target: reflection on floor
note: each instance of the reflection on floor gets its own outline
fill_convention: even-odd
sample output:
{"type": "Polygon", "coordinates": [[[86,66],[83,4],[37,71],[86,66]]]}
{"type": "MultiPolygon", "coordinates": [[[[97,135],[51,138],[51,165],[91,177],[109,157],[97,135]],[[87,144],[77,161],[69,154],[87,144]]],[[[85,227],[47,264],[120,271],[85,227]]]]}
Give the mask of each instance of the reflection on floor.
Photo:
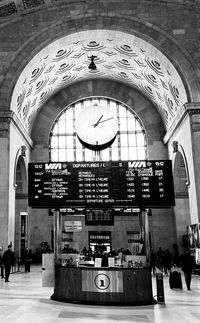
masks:
{"type": "MultiPolygon", "coordinates": [[[[10,275],[10,283],[5,283],[4,279],[0,279],[0,322],[3,323],[65,323],[130,323],[144,322],[157,323],[192,323],[200,322],[200,276],[194,275],[192,278],[191,291],[187,291],[183,278],[183,290],[170,290],[168,282],[169,277],[164,277],[165,295],[165,304],[160,304],[145,306],[124,306],[94,306],[72,304],[53,301],[49,299],[53,292],[53,288],[46,287],[42,287],[42,273],[41,266],[32,266],[30,273],[24,273],[24,268],[22,267],[20,272],[10,275]]],[[[155,278],[153,278],[153,295],[156,295],[156,285],[155,278]]]]}

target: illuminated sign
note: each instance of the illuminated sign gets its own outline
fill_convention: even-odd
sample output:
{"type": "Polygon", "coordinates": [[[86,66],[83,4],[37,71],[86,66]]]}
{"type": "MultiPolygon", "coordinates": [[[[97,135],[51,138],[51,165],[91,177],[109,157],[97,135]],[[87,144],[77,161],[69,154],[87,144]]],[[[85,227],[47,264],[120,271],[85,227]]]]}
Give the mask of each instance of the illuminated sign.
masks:
{"type": "Polygon", "coordinates": [[[28,205],[34,208],[51,208],[76,207],[103,207],[117,206],[121,207],[125,206],[132,207],[167,207],[175,205],[171,160],[165,160],[163,161],[132,161],[110,162],[102,162],[42,163],[30,163],[28,170],[29,175],[28,190],[28,205]]]}

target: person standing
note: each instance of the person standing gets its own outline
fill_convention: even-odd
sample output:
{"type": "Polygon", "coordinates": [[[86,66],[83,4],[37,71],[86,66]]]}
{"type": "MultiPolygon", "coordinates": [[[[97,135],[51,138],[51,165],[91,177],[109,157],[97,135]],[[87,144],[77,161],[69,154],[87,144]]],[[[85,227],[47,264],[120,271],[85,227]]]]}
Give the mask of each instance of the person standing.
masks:
{"type": "Polygon", "coordinates": [[[14,253],[12,250],[12,246],[10,245],[9,244],[8,248],[3,254],[2,260],[4,264],[5,270],[5,282],[9,282],[9,278],[10,274],[11,266],[14,265],[15,260],[14,253]]]}
{"type": "Polygon", "coordinates": [[[192,277],[192,271],[194,267],[194,259],[192,255],[191,256],[188,249],[185,249],[184,253],[180,256],[180,262],[181,268],[184,274],[186,285],[188,290],[190,290],[191,281],[192,277]]]}
{"type": "Polygon", "coordinates": [[[180,257],[178,248],[177,244],[173,244],[173,248],[172,259],[173,265],[177,265],[175,266],[180,267],[180,262],[179,264],[180,260],[180,257]]]}
{"type": "Polygon", "coordinates": [[[157,257],[156,253],[152,250],[154,249],[151,249],[150,260],[150,267],[153,274],[154,276],[156,273],[156,268],[155,270],[156,265],[156,261],[157,257]]]}
{"type": "Polygon", "coordinates": [[[3,249],[4,248],[0,247],[0,263],[1,277],[3,280],[4,276],[4,268],[2,259],[3,255],[3,249]]]}
{"type": "Polygon", "coordinates": [[[30,272],[30,265],[32,261],[32,255],[29,249],[30,248],[26,248],[24,252],[23,259],[25,267],[25,272],[30,272]]]}

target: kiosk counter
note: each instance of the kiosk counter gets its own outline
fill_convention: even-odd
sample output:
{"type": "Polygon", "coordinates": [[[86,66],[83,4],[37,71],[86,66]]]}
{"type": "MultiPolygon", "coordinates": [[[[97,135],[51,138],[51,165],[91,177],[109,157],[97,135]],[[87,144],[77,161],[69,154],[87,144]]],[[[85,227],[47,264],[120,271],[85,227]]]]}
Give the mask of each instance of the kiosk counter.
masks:
{"type": "Polygon", "coordinates": [[[106,305],[138,305],[153,304],[151,273],[150,268],[146,267],[140,268],[128,267],[126,268],[121,266],[117,267],[96,267],[90,262],[73,267],[69,267],[60,265],[55,265],[55,284],[54,293],[50,299],[61,301],[77,303],[97,304],[106,305]]]}

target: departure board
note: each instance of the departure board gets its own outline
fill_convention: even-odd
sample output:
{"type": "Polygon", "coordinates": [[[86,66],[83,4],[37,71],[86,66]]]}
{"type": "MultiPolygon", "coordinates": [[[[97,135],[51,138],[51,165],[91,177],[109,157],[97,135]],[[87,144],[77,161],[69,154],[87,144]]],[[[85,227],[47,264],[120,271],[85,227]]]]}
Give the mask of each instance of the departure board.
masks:
{"type": "Polygon", "coordinates": [[[47,208],[74,207],[118,207],[167,207],[175,205],[172,169],[171,160],[145,160],[143,161],[96,162],[38,163],[30,163],[28,167],[28,205],[33,208],[47,208]]]}

